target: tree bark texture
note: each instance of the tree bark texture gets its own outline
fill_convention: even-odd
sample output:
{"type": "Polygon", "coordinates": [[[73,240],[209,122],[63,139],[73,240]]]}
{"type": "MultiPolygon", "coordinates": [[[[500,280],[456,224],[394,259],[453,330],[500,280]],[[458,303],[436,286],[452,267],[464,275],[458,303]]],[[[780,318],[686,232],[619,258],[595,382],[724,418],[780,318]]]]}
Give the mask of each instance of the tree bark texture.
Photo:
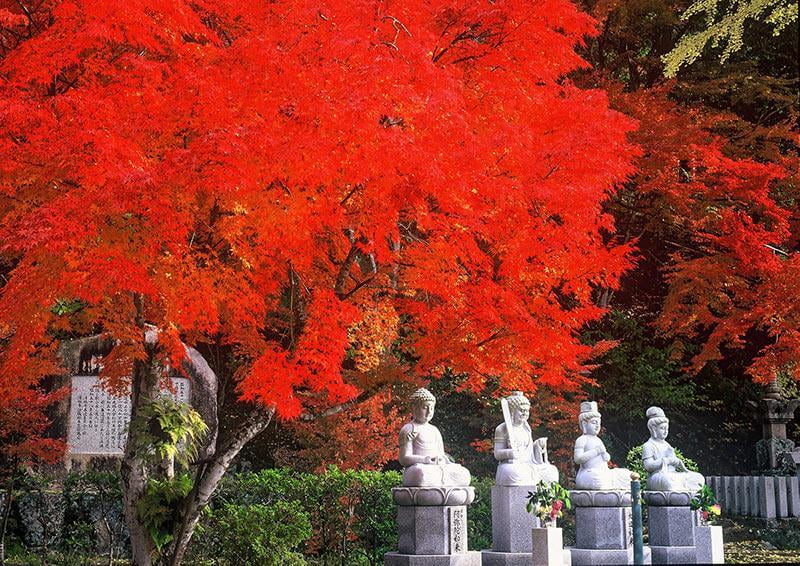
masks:
{"type": "Polygon", "coordinates": [[[274,416],[274,409],[254,409],[244,424],[233,433],[231,437],[221,443],[212,458],[208,461],[200,464],[196,476],[193,488],[182,504],[181,519],[175,531],[172,546],[172,552],[167,564],[171,566],[178,566],[184,558],[190,541],[199,520],[202,510],[206,507],[233,460],[245,445],[268,426],[274,416]]]}

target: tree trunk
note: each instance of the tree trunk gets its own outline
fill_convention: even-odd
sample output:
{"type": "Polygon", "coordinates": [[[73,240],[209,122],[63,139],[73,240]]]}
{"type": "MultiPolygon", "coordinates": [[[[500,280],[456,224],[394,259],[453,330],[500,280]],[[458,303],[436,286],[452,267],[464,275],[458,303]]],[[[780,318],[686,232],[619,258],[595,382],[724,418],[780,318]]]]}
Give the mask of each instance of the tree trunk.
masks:
{"type": "MultiPolygon", "coordinates": [[[[136,451],[138,443],[134,436],[135,428],[130,426],[121,468],[123,496],[123,509],[127,525],[129,529],[132,555],[132,563],[136,566],[151,566],[155,549],[151,536],[138,517],[137,504],[143,496],[147,480],[146,460],[136,451]]],[[[132,379],[131,404],[131,424],[137,420],[142,407],[159,396],[159,372],[153,356],[153,344],[145,344],[148,352],[148,358],[146,362],[135,361],[132,379]]]]}
{"type": "MultiPolygon", "coordinates": [[[[2,517],[2,523],[0,526],[0,566],[5,566],[5,539],[13,500],[14,480],[13,474],[8,485],[4,499],[4,505],[2,517]]],[[[14,472],[16,469],[16,462],[14,466],[14,472]]]]}
{"type": "Polygon", "coordinates": [[[210,461],[201,465],[198,471],[193,488],[184,501],[181,511],[181,519],[175,531],[174,536],[171,555],[168,562],[169,566],[176,566],[180,565],[185,556],[188,546],[198,522],[202,511],[209,502],[233,460],[245,445],[268,426],[274,414],[274,409],[257,409],[252,412],[243,426],[236,430],[232,437],[218,447],[210,461]]]}

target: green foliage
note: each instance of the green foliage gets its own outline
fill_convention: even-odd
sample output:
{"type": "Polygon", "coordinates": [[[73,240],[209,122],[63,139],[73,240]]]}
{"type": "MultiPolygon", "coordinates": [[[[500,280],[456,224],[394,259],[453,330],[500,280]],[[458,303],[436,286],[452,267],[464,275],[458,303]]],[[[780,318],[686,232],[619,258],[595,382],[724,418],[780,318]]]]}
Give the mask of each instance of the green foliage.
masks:
{"type": "Polygon", "coordinates": [[[792,377],[792,372],[794,369],[795,364],[786,367],[783,371],[777,371],[776,376],[781,395],[785,399],[796,399],[800,398],[800,383],[792,377]]]}
{"type": "Polygon", "coordinates": [[[61,316],[73,314],[79,311],[85,307],[86,303],[78,299],[62,299],[57,300],[51,308],[51,312],[56,315],[61,316]]]}
{"type": "Polygon", "coordinates": [[[778,36],[788,30],[792,29],[798,18],[798,6],[794,0],[733,0],[724,3],[719,0],[697,0],[681,15],[684,20],[700,17],[704,23],[704,29],[685,35],[671,51],[663,57],[666,77],[674,77],[682,66],[688,66],[697,60],[703,53],[707,47],[721,51],[719,57],[722,64],[745,46],[745,27],[758,23],[772,30],[772,36],[778,36]]]}
{"type": "Polygon", "coordinates": [[[470,550],[478,550],[492,548],[491,505],[491,489],[494,484],[494,478],[490,477],[483,478],[473,478],[471,485],[475,488],[475,500],[470,506],[467,516],[468,524],[468,542],[470,550]]]}
{"type": "MultiPolygon", "coordinates": [[[[642,454],[642,445],[631,448],[628,452],[626,458],[626,463],[625,467],[632,472],[637,472],[640,476],[640,482],[645,485],[649,474],[644,468],[642,454]]],[[[682,461],[689,471],[699,472],[699,465],[694,461],[684,456],[679,449],[674,448],[675,456],[682,461]]]]}
{"type": "Polygon", "coordinates": [[[123,552],[126,532],[122,508],[122,491],[120,479],[116,473],[90,470],[85,472],[72,472],[64,480],[62,495],[66,506],[65,547],[70,549],[89,544],[91,549],[97,553],[110,553],[118,555],[123,552]],[[100,541],[96,529],[101,529],[102,536],[100,541]],[[86,530],[86,525],[92,528],[86,530]]]}
{"type": "Polygon", "coordinates": [[[199,556],[217,558],[228,564],[251,564],[299,566],[306,564],[305,558],[295,550],[313,534],[310,519],[297,502],[280,500],[271,505],[257,504],[240,505],[226,504],[212,511],[205,523],[200,526],[195,534],[194,552],[199,556]]]}
{"type": "Polygon", "coordinates": [[[562,516],[562,508],[567,511],[571,509],[571,501],[569,492],[557,482],[547,482],[541,481],[537,484],[535,492],[528,492],[526,507],[527,513],[534,513],[542,521],[559,518],[562,516]]]}
{"type": "Polygon", "coordinates": [[[589,393],[591,398],[603,399],[603,423],[610,436],[605,439],[610,451],[615,458],[622,458],[630,447],[646,439],[645,411],[648,406],[658,405],[671,413],[688,409],[704,403],[703,397],[697,395],[695,382],[682,373],[680,363],[672,358],[670,349],[653,336],[645,321],[635,313],[616,310],[611,312],[604,328],[586,334],[586,339],[593,342],[601,340],[616,340],[620,343],[601,357],[600,362],[601,370],[597,372],[598,388],[589,393]]]}
{"type": "Polygon", "coordinates": [[[296,503],[310,519],[313,535],[304,545],[303,552],[309,558],[324,563],[383,564],[383,553],[396,549],[397,541],[394,506],[390,489],[401,484],[401,476],[398,472],[344,471],[332,467],[321,474],[310,474],[284,469],[268,469],[255,473],[243,473],[226,478],[215,497],[213,507],[228,505],[274,505],[280,501],[296,503]]]}
{"type": "Polygon", "coordinates": [[[179,504],[188,494],[192,488],[193,484],[191,477],[186,473],[173,478],[167,479],[150,478],[147,482],[143,496],[137,503],[137,512],[140,520],[148,531],[156,547],[159,551],[172,540],[174,527],[179,518],[179,504]]]}
{"type": "Polygon", "coordinates": [[[166,395],[143,406],[138,416],[130,426],[137,428],[137,433],[131,437],[137,439],[137,450],[156,465],[166,459],[173,459],[185,467],[196,457],[201,442],[208,429],[201,416],[187,403],[177,402],[166,395]]]}
{"type": "Polygon", "coordinates": [[[708,524],[712,524],[714,520],[721,515],[721,507],[717,501],[715,494],[708,485],[703,485],[691,501],[691,509],[700,512],[701,518],[708,524]]]}

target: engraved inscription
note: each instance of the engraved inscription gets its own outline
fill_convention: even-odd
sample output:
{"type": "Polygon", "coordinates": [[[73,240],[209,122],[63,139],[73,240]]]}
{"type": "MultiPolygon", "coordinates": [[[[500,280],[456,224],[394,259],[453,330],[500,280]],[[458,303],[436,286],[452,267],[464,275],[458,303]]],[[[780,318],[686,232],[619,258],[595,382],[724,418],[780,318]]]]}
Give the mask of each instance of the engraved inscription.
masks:
{"type": "MultiPolygon", "coordinates": [[[[99,380],[98,376],[72,376],[68,442],[70,454],[110,455],[121,455],[124,450],[131,408],[130,396],[114,396],[98,386],[99,380]]],[[[172,378],[175,393],[164,392],[183,402],[188,402],[190,394],[190,381],[185,378],[172,378]]]]}
{"type": "Polygon", "coordinates": [[[450,521],[450,554],[467,553],[467,535],[466,512],[466,508],[462,506],[449,507],[450,521]]]}

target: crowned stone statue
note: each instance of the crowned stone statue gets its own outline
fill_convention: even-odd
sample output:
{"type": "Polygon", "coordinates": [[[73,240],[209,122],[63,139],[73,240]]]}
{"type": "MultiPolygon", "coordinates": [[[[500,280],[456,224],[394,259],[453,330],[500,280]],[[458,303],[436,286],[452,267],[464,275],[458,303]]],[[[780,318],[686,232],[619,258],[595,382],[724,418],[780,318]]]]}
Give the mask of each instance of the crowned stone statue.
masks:
{"type": "Polygon", "coordinates": [[[630,471],[622,468],[609,468],[608,464],[610,457],[601,439],[597,436],[601,427],[601,415],[598,410],[596,402],[582,402],[580,406],[579,423],[582,434],[576,441],[574,451],[574,461],[579,467],[575,482],[578,490],[630,490],[630,471]]]}
{"type": "Polygon", "coordinates": [[[403,477],[403,486],[412,487],[457,486],[469,486],[471,478],[470,472],[462,466],[454,462],[445,454],[441,433],[430,421],[434,414],[436,399],[428,389],[420,388],[410,396],[413,414],[413,420],[402,427],[399,434],[399,463],[404,466],[403,477]]]}
{"type": "Polygon", "coordinates": [[[521,391],[515,391],[509,396],[501,400],[505,422],[496,427],[494,435],[494,456],[499,462],[496,475],[496,486],[535,486],[541,481],[558,483],[559,475],[557,468],[548,462],[546,437],[540,438],[534,441],[528,421],[530,409],[530,402],[521,391]]]}
{"type": "Polygon", "coordinates": [[[661,408],[653,406],[648,409],[646,413],[648,420],[647,425],[651,436],[642,447],[643,466],[648,473],[647,486],[648,490],[655,491],[680,491],[697,492],[705,483],[705,479],[701,474],[688,470],[683,462],[677,457],[673,448],[666,440],[669,432],[669,420],[661,408]]]}

